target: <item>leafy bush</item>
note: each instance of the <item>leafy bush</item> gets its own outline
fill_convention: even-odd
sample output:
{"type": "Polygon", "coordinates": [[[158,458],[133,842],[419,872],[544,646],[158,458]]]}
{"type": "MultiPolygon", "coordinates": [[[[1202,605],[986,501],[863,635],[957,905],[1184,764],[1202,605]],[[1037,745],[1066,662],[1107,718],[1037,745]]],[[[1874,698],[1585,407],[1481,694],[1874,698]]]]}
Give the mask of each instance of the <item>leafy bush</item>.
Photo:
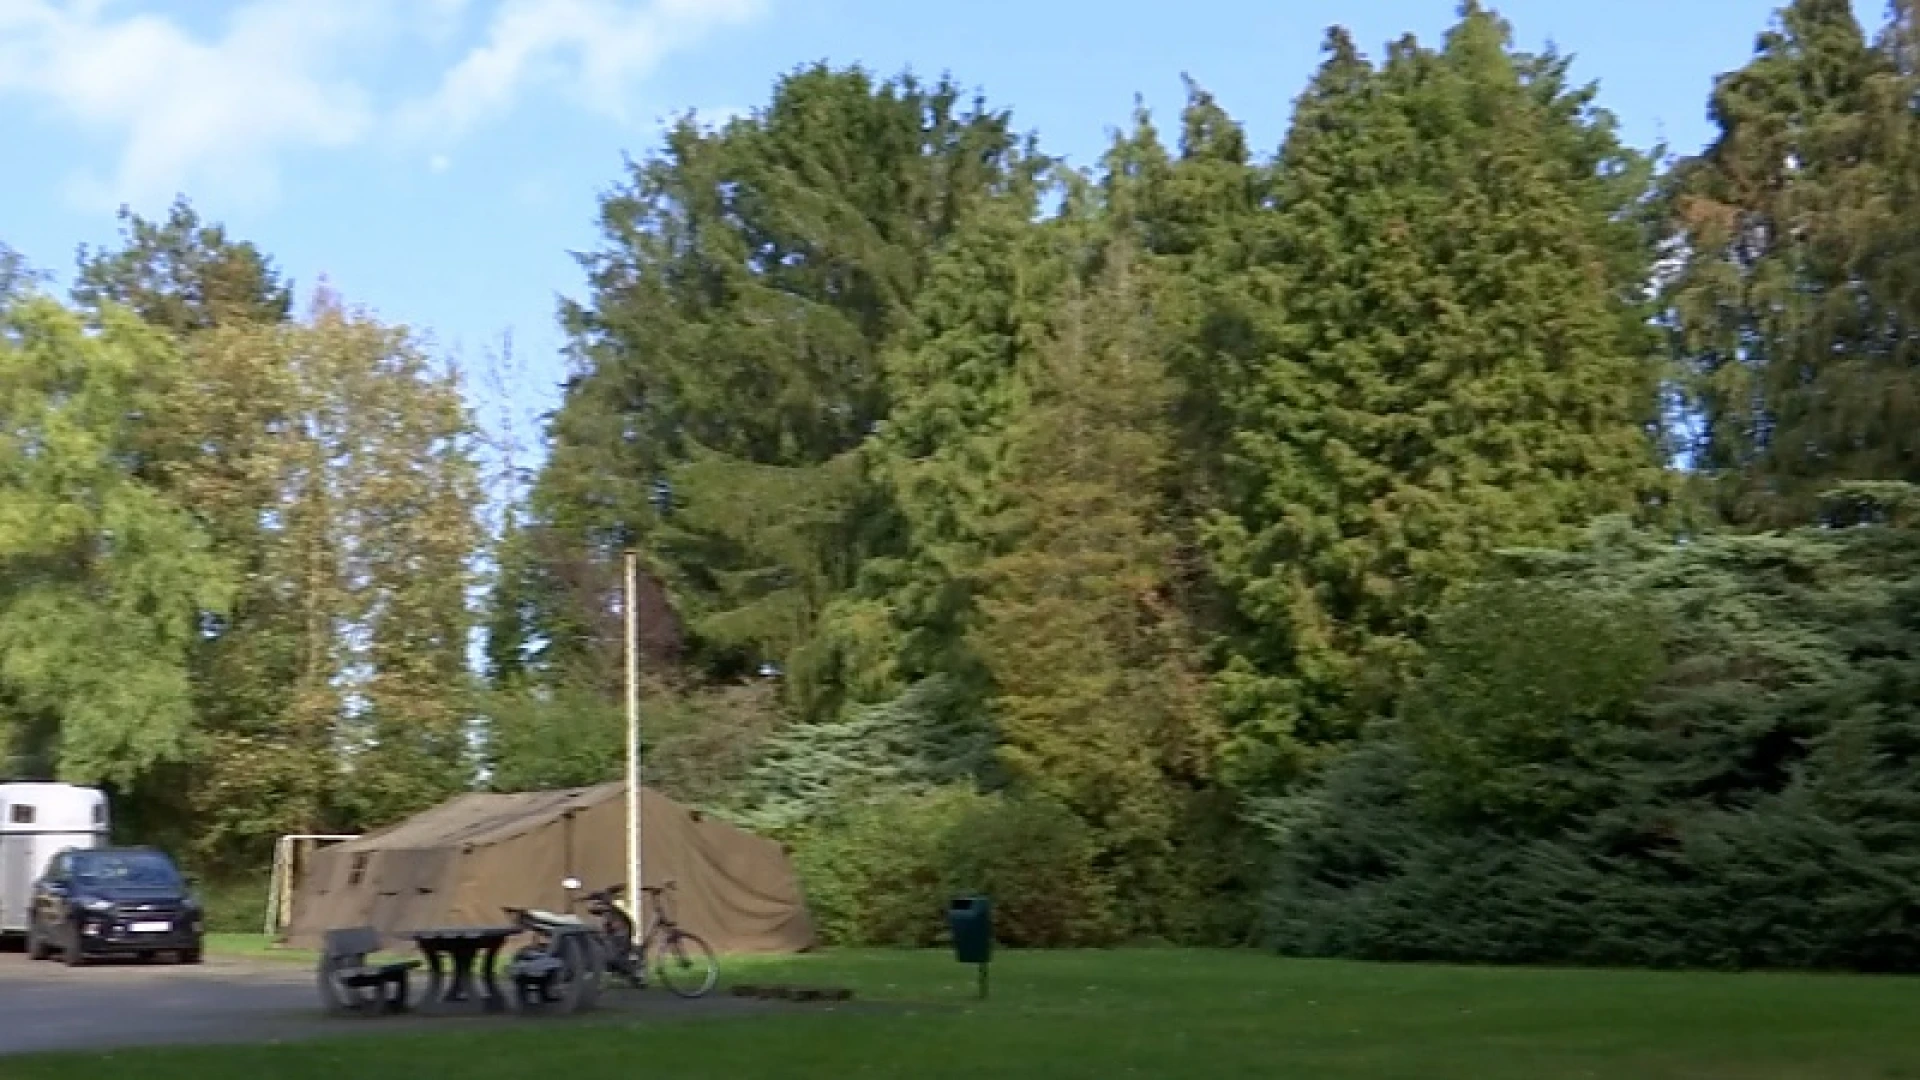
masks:
{"type": "Polygon", "coordinates": [[[993,898],[996,936],[1008,945],[1032,947],[1062,947],[1111,941],[1113,899],[1095,869],[1096,839],[1082,821],[1057,803],[1035,799],[988,797],[967,806],[941,842],[941,857],[949,893],[982,893],[993,898]]]}
{"type": "Polygon", "coordinates": [[[1501,581],[1485,585],[1437,619],[1428,645],[1435,661],[1426,678],[1417,681],[1402,704],[1403,732],[1423,764],[1415,784],[1437,812],[1525,827],[1549,827],[1586,808],[1593,797],[1592,767],[1608,755],[1621,725],[1632,725],[1634,707],[1664,663],[1658,620],[1639,597],[1629,592],[1570,587],[1554,583],[1501,581]]]}
{"type": "Polygon", "coordinates": [[[796,866],[819,933],[829,942],[846,945],[930,946],[938,940],[947,879],[941,860],[943,840],[959,822],[971,802],[979,798],[966,789],[956,788],[927,794],[901,794],[854,805],[834,818],[816,821],[790,834],[796,866]]]}
{"type": "Polygon", "coordinates": [[[259,933],[265,921],[269,882],[266,875],[230,875],[208,879],[197,891],[204,908],[205,927],[208,931],[220,933],[259,933]]]}
{"type": "Polygon", "coordinates": [[[945,940],[945,904],[954,895],[981,891],[994,899],[996,939],[1013,947],[1084,945],[1111,941],[1111,900],[1094,868],[1094,840],[1083,824],[1066,810],[1048,802],[979,794],[962,785],[921,793],[901,793],[852,806],[843,813],[811,824],[791,834],[796,862],[817,925],[824,939],[837,944],[928,947],[945,940]]]}

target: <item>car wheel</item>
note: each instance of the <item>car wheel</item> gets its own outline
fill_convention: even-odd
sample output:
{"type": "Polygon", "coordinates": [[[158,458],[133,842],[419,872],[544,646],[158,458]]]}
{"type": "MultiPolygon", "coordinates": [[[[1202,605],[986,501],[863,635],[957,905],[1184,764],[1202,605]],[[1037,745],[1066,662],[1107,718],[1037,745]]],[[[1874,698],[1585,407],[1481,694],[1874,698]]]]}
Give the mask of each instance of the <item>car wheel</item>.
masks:
{"type": "Polygon", "coordinates": [[[85,966],[87,959],[81,945],[81,938],[79,928],[75,926],[69,929],[68,937],[62,952],[62,960],[67,967],[76,967],[85,966]]]}
{"type": "Polygon", "coordinates": [[[177,955],[177,963],[188,965],[198,965],[203,963],[203,953],[201,948],[196,948],[180,951],[177,955]]]}
{"type": "Polygon", "coordinates": [[[26,952],[31,961],[44,961],[51,955],[51,949],[35,927],[30,926],[27,933],[26,952]]]}

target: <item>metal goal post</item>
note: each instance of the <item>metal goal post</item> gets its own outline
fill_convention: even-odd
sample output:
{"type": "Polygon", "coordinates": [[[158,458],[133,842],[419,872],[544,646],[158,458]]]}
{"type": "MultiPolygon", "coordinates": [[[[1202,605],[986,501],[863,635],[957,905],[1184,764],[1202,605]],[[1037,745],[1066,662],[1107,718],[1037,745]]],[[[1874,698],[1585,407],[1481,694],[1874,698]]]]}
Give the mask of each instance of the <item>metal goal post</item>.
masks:
{"type": "Polygon", "coordinates": [[[292,902],[297,882],[304,873],[307,860],[320,847],[357,838],[359,834],[290,834],[279,837],[276,842],[269,886],[264,925],[265,935],[277,940],[290,920],[292,902]]]}

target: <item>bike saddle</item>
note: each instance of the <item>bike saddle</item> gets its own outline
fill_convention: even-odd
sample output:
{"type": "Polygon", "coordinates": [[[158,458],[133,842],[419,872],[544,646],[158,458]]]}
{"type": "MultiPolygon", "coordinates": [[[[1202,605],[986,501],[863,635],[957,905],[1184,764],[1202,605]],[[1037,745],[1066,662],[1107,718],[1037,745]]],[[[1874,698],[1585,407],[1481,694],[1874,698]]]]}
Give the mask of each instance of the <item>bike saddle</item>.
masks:
{"type": "Polygon", "coordinates": [[[536,909],[532,909],[527,912],[527,917],[532,921],[549,926],[573,928],[577,927],[584,928],[587,924],[579,916],[568,914],[562,914],[536,909]]]}

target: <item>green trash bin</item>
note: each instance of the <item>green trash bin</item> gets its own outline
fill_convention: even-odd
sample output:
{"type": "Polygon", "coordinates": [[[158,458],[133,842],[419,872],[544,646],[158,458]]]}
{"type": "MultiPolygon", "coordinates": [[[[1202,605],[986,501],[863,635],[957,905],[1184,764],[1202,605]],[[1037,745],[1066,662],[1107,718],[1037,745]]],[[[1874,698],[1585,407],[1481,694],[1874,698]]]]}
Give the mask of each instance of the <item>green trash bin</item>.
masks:
{"type": "Polygon", "coordinates": [[[993,940],[991,902],[987,896],[974,895],[953,898],[948,906],[947,917],[956,960],[961,963],[979,965],[979,996],[984,999],[987,995],[987,971],[991,956],[993,940]]]}
{"type": "Polygon", "coordinates": [[[949,904],[948,919],[956,960],[961,963],[984,964],[991,960],[992,934],[991,902],[986,896],[955,897],[949,904]]]}

